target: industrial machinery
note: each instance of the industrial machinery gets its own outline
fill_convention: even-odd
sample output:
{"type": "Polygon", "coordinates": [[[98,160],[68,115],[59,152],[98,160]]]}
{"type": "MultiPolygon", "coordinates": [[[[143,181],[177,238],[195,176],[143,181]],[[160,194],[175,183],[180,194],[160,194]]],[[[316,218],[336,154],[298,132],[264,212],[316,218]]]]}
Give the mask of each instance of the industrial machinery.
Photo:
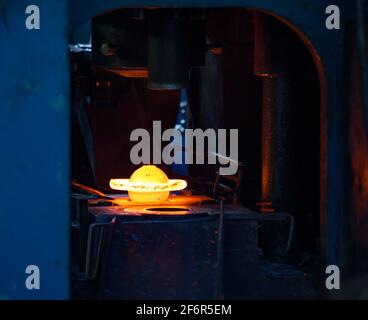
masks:
{"type": "MultiPolygon", "coordinates": [[[[92,191],[97,200],[90,199],[80,206],[80,193],[75,189],[73,196],[79,205],[72,208],[75,229],[71,244],[80,243],[80,250],[75,250],[75,295],[82,298],[147,299],[178,299],[262,298],[262,292],[271,292],[277,282],[267,281],[267,277],[292,279],[292,289],[284,290],[284,296],[295,297],[295,287],[306,286],[297,293],[302,297],[318,297],[320,293],[311,287],[302,269],[294,269],[286,263],[296,264],[307,255],[307,263],[316,263],[319,219],[319,87],[309,85],[318,82],[317,72],[307,48],[295,33],[275,18],[264,13],[242,9],[176,8],[119,9],[91,19],[91,45],[71,44],[71,52],[75,123],[71,136],[81,138],[72,155],[74,186],[91,193],[91,188],[79,187],[89,183],[101,191],[92,191]],[[215,164],[181,164],[186,168],[184,176],[173,166],[160,164],[162,170],[153,165],[136,166],[132,163],[130,151],[134,146],[129,137],[135,126],[150,131],[153,122],[153,132],[158,119],[165,128],[176,128],[180,132],[193,128],[240,128],[239,153],[238,170],[235,175],[222,176],[215,172],[222,167],[215,164]],[[187,92],[188,99],[185,108],[178,107],[183,103],[178,92],[187,92]],[[309,97],[301,101],[301,93],[308,83],[309,97]],[[231,21],[224,33],[218,22],[231,21]],[[273,273],[267,263],[282,270],[273,273]],[[305,162],[310,163],[302,172],[299,167],[305,162]],[[308,202],[303,206],[298,205],[307,195],[308,202]],[[111,188],[123,192],[120,196],[112,193],[111,188]],[[178,115],[183,114],[182,121],[175,125],[178,115]],[[167,175],[175,175],[181,179],[168,179],[167,175]]],[[[311,271],[318,277],[318,267],[311,271]]],[[[185,154],[192,152],[180,146],[185,154]]]]}
{"type": "Polygon", "coordinates": [[[287,299],[330,298],[325,286],[326,265],[338,265],[343,281],[365,274],[368,265],[367,248],[368,187],[367,182],[366,87],[364,10],[363,1],[335,1],[334,6],[326,0],[297,1],[293,0],[140,1],[118,0],[111,1],[79,0],[39,1],[40,25],[34,29],[26,27],[28,1],[0,1],[0,28],[2,72],[0,123],[3,212],[0,228],[0,299],[287,299]],[[24,285],[28,266],[36,266],[41,274],[42,290],[28,290],[24,285]],[[207,132],[203,139],[205,157],[199,156],[200,141],[188,148],[185,132],[207,132]],[[211,148],[211,133],[228,132],[235,129],[236,135],[222,139],[223,152],[211,148]],[[174,129],[170,138],[155,134],[158,122],[162,131],[174,129]],[[159,162],[169,145],[178,154],[165,153],[173,162],[159,162]],[[235,174],[221,175],[225,165],[236,165],[235,174]],[[138,158],[149,157],[150,161],[131,161],[134,149],[138,158]],[[175,139],[176,134],[183,138],[180,145],[175,139]]]}

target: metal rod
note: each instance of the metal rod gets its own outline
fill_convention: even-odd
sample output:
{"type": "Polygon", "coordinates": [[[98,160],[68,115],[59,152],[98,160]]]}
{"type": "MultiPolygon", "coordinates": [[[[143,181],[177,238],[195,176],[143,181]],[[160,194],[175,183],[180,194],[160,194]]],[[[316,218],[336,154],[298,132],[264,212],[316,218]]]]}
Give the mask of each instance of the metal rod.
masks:
{"type": "Polygon", "coordinates": [[[75,187],[81,189],[90,194],[95,195],[102,198],[107,199],[112,199],[110,200],[114,199],[108,196],[104,193],[98,190],[88,186],[82,184],[74,180],[73,180],[71,184],[75,187]]]}
{"type": "Polygon", "coordinates": [[[224,201],[222,198],[220,201],[220,208],[219,223],[218,238],[217,259],[216,281],[216,289],[215,291],[216,297],[214,298],[219,300],[223,298],[222,295],[222,285],[223,263],[223,251],[224,247],[223,243],[224,215],[224,201]]]}
{"type": "Polygon", "coordinates": [[[96,260],[92,274],[91,278],[94,279],[96,278],[97,273],[100,260],[100,255],[101,251],[102,243],[104,232],[104,228],[101,228],[100,231],[97,248],[96,256],[96,260]]]}
{"type": "Polygon", "coordinates": [[[84,274],[87,279],[94,279],[97,273],[100,253],[101,249],[102,239],[103,234],[101,231],[97,249],[95,268],[91,276],[90,268],[91,269],[92,252],[93,232],[96,227],[100,227],[102,228],[111,226],[116,220],[115,216],[110,222],[104,223],[94,223],[89,226],[87,244],[86,257],[85,270],[84,274]]]}

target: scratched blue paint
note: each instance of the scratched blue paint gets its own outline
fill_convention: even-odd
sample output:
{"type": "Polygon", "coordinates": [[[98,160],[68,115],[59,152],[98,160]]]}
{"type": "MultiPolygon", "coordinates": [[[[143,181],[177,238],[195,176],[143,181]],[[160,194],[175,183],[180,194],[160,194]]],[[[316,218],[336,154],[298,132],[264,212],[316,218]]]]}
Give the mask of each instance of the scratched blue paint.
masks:
{"type": "MultiPolygon", "coordinates": [[[[343,196],[346,186],[345,164],[344,129],[342,89],[342,64],[343,31],[329,31],[324,28],[326,6],[331,3],[324,0],[299,1],[295,0],[158,0],[154,1],[138,0],[111,0],[107,1],[93,0],[32,0],[32,4],[40,5],[41,13],[41,30],[31,31],[25,28],[25,7],[31,3],[25,0],[8,1],[0,17],[0,71],[0,193],[1,197],[0,214],[0,299],[66,299],[69,295],[69,226],[69,80],[67,54],[67,33],[93,16],[109,10],[125,7],[158,6],[216,6],[257,8],[271,12],[287,20],[306,35],[320,56],[325,72],[327,82],[328,116],[328,203],[327,252],[329,263],[343,263],[343,256],[338,246],[344,239],[343,225],[346,218],[346,200],[343,196]],[[25,287],[25,267],[30,264],[37,264],[41,270],[41,290],[28,291],[25,287]]],[[[351,5],[345,1],[334,1],[342,10],[342,18],[346,20],[351,18],[351,5]]]]}

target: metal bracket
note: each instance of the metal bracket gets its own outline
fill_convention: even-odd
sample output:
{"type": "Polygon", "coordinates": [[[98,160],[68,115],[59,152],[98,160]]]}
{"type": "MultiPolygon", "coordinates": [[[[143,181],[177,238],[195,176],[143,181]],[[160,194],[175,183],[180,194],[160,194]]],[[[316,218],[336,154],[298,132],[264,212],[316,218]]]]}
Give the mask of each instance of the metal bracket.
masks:
{"type": "Polygon", "coordinates": [[[94,223],[89,226],[87,242],[86,258],[85,269],[84,274],[86,279],[91,279],[89,280],[95,279],[98,271],[102,243],[104,232],[105,227],[109,227],[115,223],[116,219],[116,217],[114,217],[110,222],[100,223],[94,223]],[[97,228],[100,228],[100,231],[98,241],[96,256],[96,260],[94,266],[93,271],[91,274],[92,262],[92,250],[94,234],[94,230],[97,228]]]}

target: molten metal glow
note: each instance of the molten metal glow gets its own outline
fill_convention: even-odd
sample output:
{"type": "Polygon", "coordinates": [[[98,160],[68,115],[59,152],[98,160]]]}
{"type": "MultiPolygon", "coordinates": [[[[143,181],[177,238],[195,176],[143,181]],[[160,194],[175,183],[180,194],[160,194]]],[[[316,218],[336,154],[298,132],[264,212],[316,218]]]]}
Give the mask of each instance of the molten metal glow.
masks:
{"type": "Polygon", "coordinates": [[[129,196],[132,201],[145,203],[146,204],[161,203],[167,200],[170,191],[181,190],[187,186],[186,180],[168,179],[167,175],[159,168],[153,165],[144,165],[133,173],[129,179],[110,179],[110,188],[117,190],[123,190],[128,191],[129,196]]]}

